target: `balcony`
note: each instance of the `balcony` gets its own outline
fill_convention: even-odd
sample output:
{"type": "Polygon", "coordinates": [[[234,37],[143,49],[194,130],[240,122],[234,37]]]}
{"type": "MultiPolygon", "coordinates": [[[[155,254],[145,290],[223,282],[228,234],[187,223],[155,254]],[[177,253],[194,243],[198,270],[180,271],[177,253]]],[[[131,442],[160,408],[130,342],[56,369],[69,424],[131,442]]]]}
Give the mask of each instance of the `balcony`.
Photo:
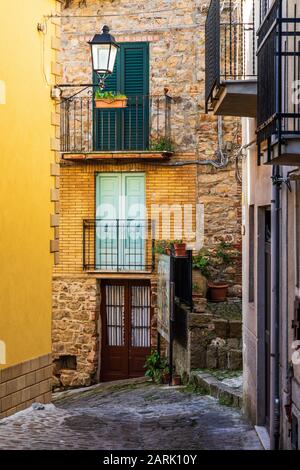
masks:
{"type": "Polygon", "coordinates": [[[257,125],[257,135],[259,151],[259,163],[286,165],[290,166],[299,165],[300,159],[300,101],[299,97],[300,63],[300,12],[299,3],[295,0],[277,0],[273,2],[261,0],[261,25],[258,32],[258,102],[257,125]]]}
{"type": "Polygon", "coordinates": [[[254,0],[241,0],[241,2],[212,0],[208,11],[205,28],[205,38],[206,56],[205,67],[206,71],[205,84],[205,90],[206,112],[212,112],[216,115],[248,117],[256,117],[257,84],[256,75],[256,62],[255,5],[254,0]]]}
{"type": "Polygon", "coordinates": [[[104,109],[96,109],[92,92],[85,91],[74,96],[63,98],[60,104],[61,110],[61,151],[64,160],[84,160],[88,159],[99,160],[130,159],[157,160],[169,158],[172,154],[171,118],[172,98],[166,93],[162,96],[148,96],[141,95],[129,96],[126,108],[104,109]]]}
{"type": "Polygon", "coordinates": [[[130,273],[134,272],[141,273],[151,273],[155,267],[155,242],[153,237],[154,231],[153,221],[149,220],[125,219],[127,220],[115,219],[85,219],[83,222],[83,269],[86,271],[111,273],[115,272],[130,273]]]}

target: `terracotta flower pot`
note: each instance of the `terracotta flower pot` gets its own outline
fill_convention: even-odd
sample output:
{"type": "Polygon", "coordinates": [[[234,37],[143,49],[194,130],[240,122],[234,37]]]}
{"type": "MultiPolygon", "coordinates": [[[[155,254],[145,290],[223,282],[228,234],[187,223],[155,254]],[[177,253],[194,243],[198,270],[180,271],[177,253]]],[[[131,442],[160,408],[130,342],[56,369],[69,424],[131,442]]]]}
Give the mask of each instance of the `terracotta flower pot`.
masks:
{"type": "Polygon", "coordinates": [[[172,378],[172,385],[175,386],[181,385],[181,379],[180,375],[174,375],[172,378]]]}
{"type": "Polygon", "coordinates": [[[229,285],[225,283],[208,283],[209,293],[209,299],[213,302],[222,302],[226,301],[227,295],[227,293],[229,285]]]}
{"type": "Polygon", "coordinates": [[[127,98],[121,99],[111,99],[97,98],[99,99],[95,99],[95,107],[99,109],[100,108],[110,108],[108,109],[115,108],[123,108],[127,107],[127,98]]]}
{"type": "Polygon", "coordinates": [[[174,244],[175,256],[176,257],[185,257],[187,255],[186,250],[186,243],[182,243],[178,244],[174,244]]]}
{"type": "Polygon", "coordinates": [[[170,248],[165,248],[165,254],[170,255],[171,255],[171,251],[170,248]]]}

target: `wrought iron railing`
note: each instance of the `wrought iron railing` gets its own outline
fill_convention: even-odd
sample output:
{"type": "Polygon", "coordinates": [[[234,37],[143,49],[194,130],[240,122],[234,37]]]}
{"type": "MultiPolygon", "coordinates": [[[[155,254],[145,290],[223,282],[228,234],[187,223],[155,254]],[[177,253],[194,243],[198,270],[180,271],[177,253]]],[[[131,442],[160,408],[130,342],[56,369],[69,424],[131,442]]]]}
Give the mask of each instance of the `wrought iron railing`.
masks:
{"type": "MultiPolygon", "coordinates": [[[[299,92],[300,78],[300,12],[299,3],[295,0],[275,0],[264,18],[258,33],[258,100],[257,123],[257,135],[259,147],[263,141],[267,141],[270,149],[273,144],[282,144],[287,137],[300,137],[300,96],[299,92]]],[[[268,151],[269,161],[272,155],[268,151]]]]}
{"type": "Polygon", "coordinates": [[[250,12],[250,16],[245,17],[244,0],[237,1],[231,0],[225,1],[215,0],[211,0],[205,27],[205,40],[206,54],[205,67],[206,71],[205,86],[206,113],[213,108],[215,96],[223,81],[240,80],[247,80],[256,78],[256,55],[255,12],[255,0],[252,0],[252,8],[250,12]]]}
{"type": "Polygon", "coordinates": [[[271,5],[273,1],[274,0],[260,0],[260,24],[262,23],[264,19],[267,15],[269,12],[271,5]]]}
{"type": "Polygon", "coordinates": [[[167,93],[162,96],[139,95],[128,96],[127,106],[123,108],[110,109],[106,108],[96,109],[92,91],[69,97],[62,98],[61,107],[61,152],[66,153],[72,153],[116,151],[171,151],[172,144],[171,127],[171,115],[172,99],[167,93]]]}
{"type": "Polygon", "coordinates": [[[155,251],[154,230],[153,221],[149,220],[128,219],[124,220],[118,219],[96,219],[83,220],[83,270],[95,270],[112,272],[115,271],[153,271],[155,267],[155,251]]]}

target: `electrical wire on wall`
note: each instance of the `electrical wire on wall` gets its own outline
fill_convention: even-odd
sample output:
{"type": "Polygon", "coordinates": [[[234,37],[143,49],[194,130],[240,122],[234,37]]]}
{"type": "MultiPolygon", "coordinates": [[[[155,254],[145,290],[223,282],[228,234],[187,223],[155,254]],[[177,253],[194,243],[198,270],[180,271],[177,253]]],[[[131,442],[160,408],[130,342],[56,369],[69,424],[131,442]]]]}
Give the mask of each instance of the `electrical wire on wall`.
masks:
{"type": "Polygon", "coordinates": [[[42,34],[42,69],[43,75],[45,82],[48,86],[52,86],[48,78],[46,70],[46,62],[45,58],[46,54],[46,40],[48,32],[48,22],[49,18],[48,17],[44,17],[44,21],[43,23],[39,23],[37,27],[38,31],[42,34]]]}
{"type": "Polygon", "coordinates": [[[242,183],[242,177],[241,172],[239,166],[240,162],[246,157],[246,153],[245,155],[244,151],[253,145],[256,144],[256,140],[252,140],[250,143],[246,144],[241,147],[236,155],[235,160],[235,174],[236,180],[240,183],[242,183]]]}

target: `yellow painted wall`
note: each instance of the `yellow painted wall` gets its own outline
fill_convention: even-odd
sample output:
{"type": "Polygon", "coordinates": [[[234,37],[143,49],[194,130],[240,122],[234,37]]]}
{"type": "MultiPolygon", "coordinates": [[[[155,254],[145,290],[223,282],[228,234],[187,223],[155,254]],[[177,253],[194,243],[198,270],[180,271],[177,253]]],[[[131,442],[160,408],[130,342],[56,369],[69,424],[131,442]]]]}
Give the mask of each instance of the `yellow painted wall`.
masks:
{"type": "Polygon", "coordinates": [[[51,273],[54,256],[50,254],[50,239],[54,237],[50,225],[50,215],[52,208],[50,201],[50,189],[53,185],[53,180],[50,176],[50,163],[54,161],[54,154],[51,150],[50,139],[54,132],[51,122],[51,113],[54,109],[54,104],[50,97],[51,83],[55,79],[51,72],[51,61],[55,61],[55,52],[51,48],[51,36],[55,27],[49,20],[46,34],[37,31],[37,23],[43,21],[43,15],[49,15],[56,7],[56,0],[18,0],[8,1],[0,0],[0,215],[0,340],[2,353],[0,359],[0,369],[51,352],[51,273]]]}

